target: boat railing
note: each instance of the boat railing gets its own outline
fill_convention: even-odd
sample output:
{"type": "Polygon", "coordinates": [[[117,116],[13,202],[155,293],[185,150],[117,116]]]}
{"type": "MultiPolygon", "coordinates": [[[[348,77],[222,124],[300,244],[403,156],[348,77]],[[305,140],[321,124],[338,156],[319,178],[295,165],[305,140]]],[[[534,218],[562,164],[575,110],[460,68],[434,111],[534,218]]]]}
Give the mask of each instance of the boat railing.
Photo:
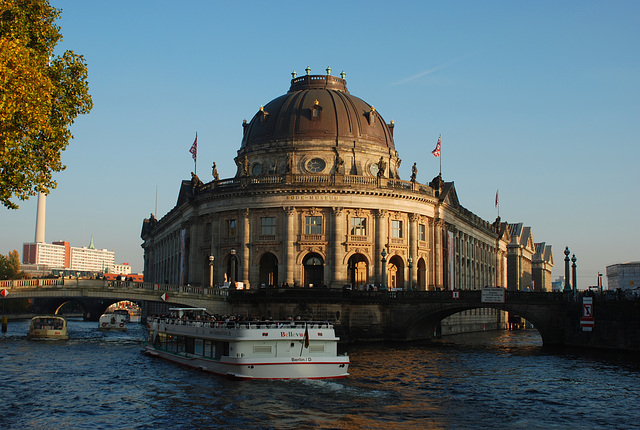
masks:
{"type": "Polygon", "coordinates": [[[326,321],[302,321],[280,320],[256,321],[215,320],[189,319],[174,317],[153,317],[152,321],[165,324],[209,328],[240,329],[302,329],[306,328],[311,329],[333,329],[333,324],[326,321]]]}

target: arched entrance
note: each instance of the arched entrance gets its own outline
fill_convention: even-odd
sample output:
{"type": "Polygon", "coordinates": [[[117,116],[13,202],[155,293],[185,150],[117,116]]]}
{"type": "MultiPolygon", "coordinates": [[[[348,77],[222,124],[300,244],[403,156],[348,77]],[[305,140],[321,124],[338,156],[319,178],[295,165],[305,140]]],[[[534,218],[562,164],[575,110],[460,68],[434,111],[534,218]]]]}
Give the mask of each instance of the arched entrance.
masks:
{"type": "Polygon", "coordinates": [[[396,288],[404,288],[404,263],[400,256],[396,255],[389,259],[388,268],[388,281],[389,289],[396,288]]]}
{"type": "Polygon", "coordinates": [[[322,257],[316,253],[311,253],[306,255],[303,261],[303,267],[304,271],[303,278],[304,280],[303,287],[307,287],[311,286],[318,287],[322,286],[324,282],[324,262],[322,257]]]}
{"type": "Polygon", "coordinates": [[[260,287],[265,286],[278,286],[278,263],[277,259],[275,255],[271,253],[265,253],[260,259],[258,284],[260,287]]]}
{"type": "Polygon", "coordinates": [[[347,274],[347,278],[349,282],[354,288],[358,288],[361,286],[366,286],[367,282],[368,266],[367,260],[364,255],[360,254],[354,254],[349,258],[347,268],[348,272],[347,274]]]}
{"type": "Polygon", "coordinates": [[[420,258],[417,265],[417,284],[418,290],[427,290],[426,277],[426,263],[424,259],[420,258]]]}

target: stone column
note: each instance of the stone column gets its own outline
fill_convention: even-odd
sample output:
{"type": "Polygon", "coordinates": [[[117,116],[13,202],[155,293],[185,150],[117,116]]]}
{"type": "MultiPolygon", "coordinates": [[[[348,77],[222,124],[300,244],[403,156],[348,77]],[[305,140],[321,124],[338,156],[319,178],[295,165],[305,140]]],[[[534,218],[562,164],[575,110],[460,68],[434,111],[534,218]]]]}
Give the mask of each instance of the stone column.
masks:
{"type": "Polygon", "coordinates": [[[250,237],[250,212],[248,208],[241,212],[242,227],[241,238],[242,236],[240,255],[242,262],[242,272],[239,276],[243,283],[245,288],[250,288],[249,276],[250,258],[250,248],[251,244],[250,237]]]}
{"type": "Polygon", "coordinates": [[[444,289],[443,280],[444,269],[443,265],[444,261],[443,248],[442,244],[444,228],[444,220],[440,219],[436,219],[434,223],[434,285],[436,289],[444,289]]]}
{"type": "Polygon", "coordinates": [[[409,256],[412,260],[412,266],[409,270],[409,283],[408,288],[412,289],[413,285],[411,285],[413,279],[417,279],[417,274],[416,270],[417,262],[417,253],[418,231],[418,225],[419,215],[414,213],[409,215],[409,256]]]}
{"type": "Polygon", "coordinates": [[[384,248],[386,251],[387,239],[387,211],[382,209],[374,211],[376,225],[374,252],[373,259],[375,263],[374,270],[375,268],[375,274],[376,282],[382,285],[383,282],[382,273],[381,253],[384,248]]]}
{"type": "Polygon", "coordinates": [[[295,223],[296,210],[295,207],[285,207],[284,210],[286,215],[285,220],[283,244],[284,268],[284,276],[280,278],[289,284],[289,286],[293,286],[294,279],[295,259],[295,223]]]}
{"type": "Polygon", "coordinates": [[[333,247],[332,251],[333,257],[333,271],[330,286],[334,288],[338,288],[342,285],[346,283],[346,276],[343,264],[344,254],[345,254],[343,242],[345,241],[344,216],[343,208],[339,207],[335,207],[332,209],[333,221],[333,228],[332,235],[333,247]]]}

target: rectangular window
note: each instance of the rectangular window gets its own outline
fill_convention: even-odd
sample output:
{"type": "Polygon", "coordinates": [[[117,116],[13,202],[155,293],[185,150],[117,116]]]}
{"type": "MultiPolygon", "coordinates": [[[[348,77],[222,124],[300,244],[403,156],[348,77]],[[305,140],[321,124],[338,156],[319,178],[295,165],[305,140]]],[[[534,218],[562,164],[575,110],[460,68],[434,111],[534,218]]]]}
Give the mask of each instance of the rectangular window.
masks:
{"type": "Polygon", "coordinates": [[[226,220],[226,237],[230,238],[232,237],[236,237],[237,233],[237,224],[235,219],[230,219],[232,220],[226,220]]]}
{"type": "Polygon", "coordinates": [[[402,238],[403,236],[403,222],[399,220],[391,220],[391,229],[390,236],[393,238],[402,238]]]}
{"type": "Polygon", "coordinates": [[[320,344],[322,345],[310,345],[309,353],[323,353],[325,352],[325,348],[324,344],[320,344]]]}
{"type": "Polygon", "coordinates": [[[271,354],[272,352],[272,348],[271,346],[263,345],[256,345],[258,346],[253,346],[253,353],[256,354],[271,354]]]}
{"type": "Polygon", "coordinates": [[[322,234],[322,216],[306,216],[305,221],[305,234],[322,234]]]}
{"type": "Polygon", "coordinates": [[[419,240],[422,241],[426,241],[426,225],[424,224],[419,224],[419,240]]]}
{"type": "Polygon", "coordinates": [[[275,217],[262,217],[261,220],[261,234],[264,235],[275,235],[276,233],[276,221],[275,217]]]}
{"type": "Polygon", "coordinates": [[[353,235],[362,236],[366,236],[366,218],[358,217],[352,217],[351,220],[351,230],[350,234],[353,235]]]}

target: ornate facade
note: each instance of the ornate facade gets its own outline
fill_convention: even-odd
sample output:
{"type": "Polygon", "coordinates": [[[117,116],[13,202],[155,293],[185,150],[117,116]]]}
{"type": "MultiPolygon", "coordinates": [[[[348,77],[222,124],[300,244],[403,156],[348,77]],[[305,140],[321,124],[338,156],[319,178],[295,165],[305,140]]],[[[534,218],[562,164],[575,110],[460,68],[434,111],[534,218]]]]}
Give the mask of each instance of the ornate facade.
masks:
{"type": "Polygon", "coordinates": [[[182,182],[176,206],[158,221],[153,215],[143,221],[144,281],[208,286],[240,281],[247,288],[275,285],[342,288],[346,283],[361,289],[373,284],[382,288],[451,289],[473,289],[485,286],[506,286],[510,232],[498,221],[491,225],[460,205],[453,182],[445,182],[439,174],[429,185],[416,182],[415,168],[410,180],[402,180],[397,172],[401,162],[393,140],[394,122],[387,123],[374,107],[347,92],[345,76],[311,75],[307,69],[307,75],[293,78],[288,92],[259,108],[251,120],[243,122],[243,138],[235,160],[237,171],[234,178],[219,179],[214,163],[211,182],[204,183],[195,176],[182,182]]]}

